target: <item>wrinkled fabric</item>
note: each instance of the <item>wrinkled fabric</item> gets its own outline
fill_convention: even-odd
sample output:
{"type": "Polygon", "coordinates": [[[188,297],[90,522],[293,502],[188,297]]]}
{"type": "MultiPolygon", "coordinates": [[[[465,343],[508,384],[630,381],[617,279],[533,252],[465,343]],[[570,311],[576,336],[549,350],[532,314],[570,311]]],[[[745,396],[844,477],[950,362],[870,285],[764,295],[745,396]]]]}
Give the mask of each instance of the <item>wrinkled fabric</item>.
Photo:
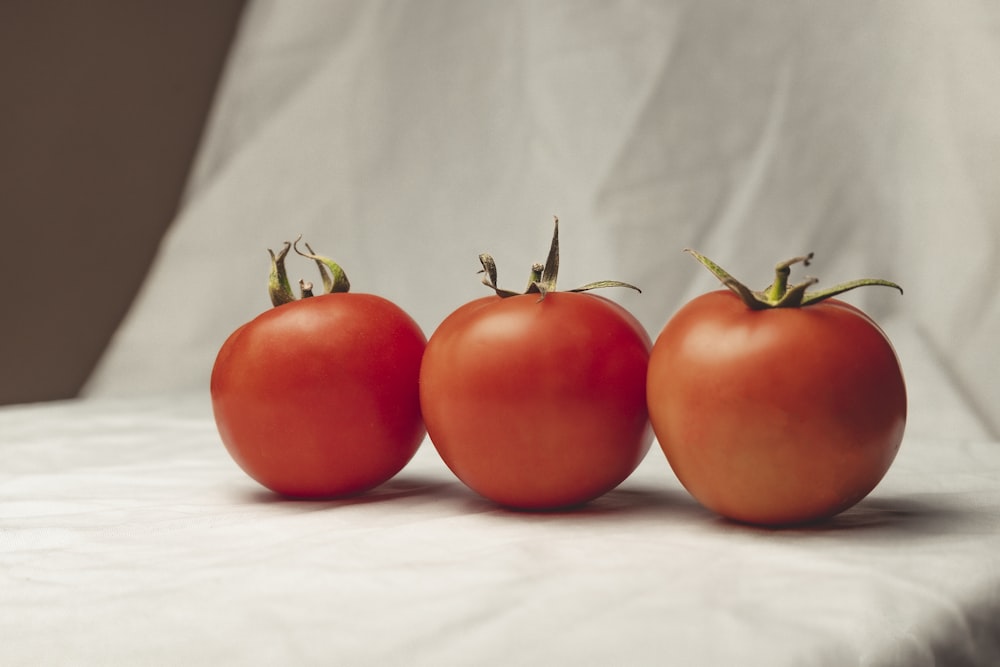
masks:
{"type": "MultiPolygon", "coordinates": [[[[242,23],[184,199],[142,290],[79,401],[0,408],[0,663],[7,665],[117,664],[260,665],[537,665],[992,665],[1000,662],[1000,368],[1000,301],[994,293],[1000,231],[998,7],[981,1],[800,2],[358,1],[285,3],[252,1],[242,23]],[[656,447],[622,486],[577,512],[524,514],[501,510],[460,485],[427,442],[398,477],[356,500],[316,503],[283,501],[258,487],[229,460],[212,423],[206,387],[215,355],[228,333],[266,308],[267,251],[299,236],[343,265],[355,291],[380,293],[410,312],[428,335],[455,307],[486,292],[477,273],[479,252],[497,258],[500,285],[517,290],[547,251],[554,214],[560,217],[563,289],[600,279],[626,280],[644,290],[604,292],[635,313],[653,337],[682,302],[719,284],[681,250],[694,247],[758,289],[771,281],[773,263],[814,250],[815,260],[792,279],[815,273],[823,286],[864,276],[894,279],[906,292],[871,287],[844,297],[876,317],[894,343],[907,381],[909,416],[900,455],[882,483],[860,504],[825,525],[775,532],[731,524],[698,507],[679,484],[656,447]]],[[[316,280],[310,261],[292,258],[289,276],[316,280]]]]}
{"type": "MultiPolygon", "coordinates": [[[[521,513],[502,510],[468,490],[448,471],[428,440],[401,474],[365,496],[332,502],[288,501],[269,493],[240,471],[217,438],[206,393],[143,398],[100,398],[0,409],[0,635],[0,663],[11,666],[82,665],[516,665],[567,664],[929,667],[933,665],[994,665],[1000,655],[1000,444],[980,439],[938,439],[909,434],[890,473],[869,497],[829,523],[809,528],[773,531],[727,523],[698,506],[673,477],[662,453],[655,449],[619,488],[575,512],[521,513]]],[[[960,426],[966,416],[956,409],[940,416],[960,426]]]]}
{"type": "MultiPolygon", "coordinates": [[[[496,256],[502,285],[520,289],[532,262],[544,260],[553,214],[562,220],[563,288],[610,277],[639,285],[645,293],[607,292],[637,315],[653,336],[686,299],[718,283],[681,251],[696,247],[757,289],[769,283],[774,262],[813,251],[821,287],[864,276],[892,279],[907,293],[871,287],[847,297],[879,318],[898,312],[918,331],[981,420],[1000,433],[1000,356],[989,352],[1000,335],[1000,302],[995,293],[1000,242],[1000,161],[999,8],[982,1],[935,2],[469,2],[434,0],[294,3],[253,2],[244,19],[180,214],[166,238],[145,287],[86,389],[87,395],[122,395],[204,387],[215,353],[228,333],[266,307],[267,252],[302,233],[314,248],[342,262],[357,291],[378,292],[400,303],[429,334],[454,307],[485,292],[476,275],[479,252],[496,256]]],[[[291,276],[315,280],[310,264],[291,262],[291,276]]]]}

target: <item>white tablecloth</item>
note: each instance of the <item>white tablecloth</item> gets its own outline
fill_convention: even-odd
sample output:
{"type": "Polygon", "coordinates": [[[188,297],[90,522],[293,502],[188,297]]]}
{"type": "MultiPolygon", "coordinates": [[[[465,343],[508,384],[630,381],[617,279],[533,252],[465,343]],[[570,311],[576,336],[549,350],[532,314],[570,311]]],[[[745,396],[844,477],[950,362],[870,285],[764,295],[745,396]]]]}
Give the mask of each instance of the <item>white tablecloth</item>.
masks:
{"type": "MultiPolygon", "coordinates": [[[[0,409],[0,665],[527,665],[550,664],[619,665],[994,665],[1000,658],[1000,446],[983,438],[932,436],[934,429],[950,423],[957,433],[966,423],[926,364],[913,363],[910,430],[887,478],[865,501],[824,526],[775,532],[720,520],[694,503],[676,481],[657,447],[621,487],[577,512],[533,514],[505,511],[478,497],[453,478],[428,442],[398,477],[364,497],[337,502],[292,502],[259,488],[235,466],[217,438],[206,393],[126,399],[100,398],[0,409]]],[[[919,350],[901,345],[902,358],[919,360],[919,350]]]]}
{"type": "MultiPolygon", "coordinates": [[[[285,3],[254,0],[245,18],[181,210],[132,309],[79,402],[0,409],[0,666],[12,665],[763,665],[1000,665],[1000,450],[997,266],[1000,156],[997,7],[983,1],[866,3],[341,1],[285,3]],[[679,304],[718,283],[680,251],[694,246],[758,288],[768,283],[773,262],[813,250],[823,286],[866,275],[896,280],[907,294],[871,289],[848,298],[888,324],[907,378],[911,414],[900,456],[881,485],[860,505],[824,526],[775,532],[727,523],[699,508],[678,485],[657,448],[621,487],[577,513],[521,514],[501,510],[468,491],[450,475],[428,444],[396,479],[356,501],[314,503],[283,501],[261,490],[231,462],[214,432],[205,387],[214,356],[228,333],[265,308],[266,252],[302,232],[317,250],[342,262],[356,290],[382,294],[413,314],[428,335],[453,308],[485,292],[475,275],[481,251],[497,256],[504,286],[516,286],[547,248],[552,213],[562,219],[562,287],[611,277],[640,285],[644,294],[611,293],[655,335],[679,304]]],[[[314,275],[307,261],[290,270],[293,279],[314,275]]]]}

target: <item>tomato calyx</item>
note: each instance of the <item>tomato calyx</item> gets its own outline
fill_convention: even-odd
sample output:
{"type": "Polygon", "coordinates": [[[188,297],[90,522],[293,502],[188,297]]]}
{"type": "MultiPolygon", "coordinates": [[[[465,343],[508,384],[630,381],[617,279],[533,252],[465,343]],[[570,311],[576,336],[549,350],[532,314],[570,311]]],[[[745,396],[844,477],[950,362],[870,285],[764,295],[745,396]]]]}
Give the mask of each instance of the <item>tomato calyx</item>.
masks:
{"type": "Polygon", "coordinates": [[[819,281],[816,277],[809,277],[801,283],[790,285],[788,281],[792,265],[800,263],[808,267],[813,257],[813,253],[780,262],[775,267],[775,278],[772,284],[760,292],[751,290],[710,259],[691,249],[684,249],[718,278],[725,286],[738,295],[747,307],[754,310],[760,310],[774,308],[794,308],[812,305],[859,287],[876,285],[892,287],[902,294],[904,290],[898,284],[884,279],[865,278],[841,283],[827,289],[816,291],[806,291],[819,281]]]}
{"type": "MultiPolygon", "coordinates": [[[[532,265],[527,287],[523,293],[500,288],[497,282],[497,267],[494,259],[489,253],[483,253],[478,256],[483,269],[478,272],[485,274],[482,283],[496,292],[498,296],[505,298],[527,294],[539,294],[539,301],[543,300],[548,293],[557,291],[556,287],[559,267],[559,222],[558,217],[554,216],[554,229],[549,251],[545,264],[536,263],[532,265]]],[[[571,292],[581,292],[610,287],[625,287],[641,293],[641,289],[633,285],[621,281],[609,280],[603,280],[589,283],[566,291],[571,292]]]]}
{"type": "MultiPolygon", "coordinates": [[[[271,259],[271,269],[269,277],[268,290],[272,304],[276,307],[297,300],[290,285],[285,264],[286,257],[291,249],[301,256],[314,261],[318,268],[324,288],[324,293],[347,293],[350,288],[350,283],[343,269],[331,259],[315,254],[309,243],[304,243],[307,252],[300,251],[297,244],[301,239],[301,235],[292,243],[284,242],[283,247],[276,255],[273,250],[267,249],[271,259]]],[[[303,279],[299,281],[301,299],[313,296],[313,284],[303,279]]]]}

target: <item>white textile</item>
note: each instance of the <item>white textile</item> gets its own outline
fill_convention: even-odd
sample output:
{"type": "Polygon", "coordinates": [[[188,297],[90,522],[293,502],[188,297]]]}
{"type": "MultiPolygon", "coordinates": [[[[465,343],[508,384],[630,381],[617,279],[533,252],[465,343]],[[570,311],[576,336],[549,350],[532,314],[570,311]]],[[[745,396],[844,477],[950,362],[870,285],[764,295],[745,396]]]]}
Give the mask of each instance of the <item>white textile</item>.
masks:
{"type": "Polygon", "coordinates": [[[771,531],[730,524],[701,509],[681,488],[656,449],[623,485],[581,510],[564,513],[518,513],[502,510],[475,495],[453,477],[427,442],[399,476],[365,496],[340,502],[294,502],[267,493],[237,468],[217,439],[205,393],[185,398],[97,399],[0,409],[0,637],[0,663],[6,667],[166,665],[206,666],[339,665],[681,665],[930,667],[934,665],[996,665],[1000,659],[1000,450],[996,442],[909,437],[885,480],[867,499],[823,527],[771,531]]]}
{"type": "MultiPolygon", "coordinates": [[[[531,263],[544,258],[553,213],[562,220],[563,288],[610,277],[638,284],[644,294],[608,293],[636,313],[653,336],[685,299],[718,284],[680,250],[695,247],[759,289],[769,282],[773,263],[811,250],[823,285],[868,275],[897,281],[907,294],[873,287],[847,297],[879,318],[898,311],[926,342],[982,421],[1000,434],[1000,356],[993,351],[1000,336],[1000,262],[1000,79],[1000,6],[982,1],[796,2],[408,1],[276,2],[252,2],[231,59],[182,214],[172,227],[142,294],[88,386],[88,395],[119,395],[205,387],[215,353],[228,332],[268,306],[264,291],[268,249],[302,233],[315,249],[342,262],[356,290],[386,295],[414,315],[428,335],[452,309],[484,291],[475,274],[480,251],[495,254],[505,286],[522,286],[531,263]]],[[[313,278],[310,264],[292,262],[291,276],[313,278]]]]}
{"type": "MultiPolygon", "coordinates": [[[[784,2],[374,0],[252,3],[244,19],[185,200],[133,308],[79,401],[0,408],[0,665],[736,665],[899,666],[1000,664],[1000,359],[1000,301],[995,292],[1000,244],[1000,6],[980,1],[784,2]],[[575,513],[505,512],[467,490],[442,464],[429,442],[394,480],[355,500],[317,503],[283,501],[259,488],[230,461],[212,424],[206,385],[216,352],[229,332],[266,308],[267,249],[299,235],[344,266],[356,291],[381,293],[412,313],[428,335],[452,309],[480,294],[478,253],[496,256],[502,286],[517,288],[547,249],[553,213],[561,217],[562,288],[607,278],[638,284],[645,291],[605,293],[634,312],[654,337],[676,307],[718,283],[681,250],[693,246],[757,287],[767,285],[773,263],[812,250],[823,285],[864,276],[895,279],[907,293],[872,287],[846,297],[883,322],[899,353],[909,391],[909,420],[900,455],[871,496],[828,524],[775,532],[738,526],[704,511],[681,489],[657,447],[622,486],[575,513]]],[[[310,263],[292,261],[290,276],[313,278],[310,263]]]]}

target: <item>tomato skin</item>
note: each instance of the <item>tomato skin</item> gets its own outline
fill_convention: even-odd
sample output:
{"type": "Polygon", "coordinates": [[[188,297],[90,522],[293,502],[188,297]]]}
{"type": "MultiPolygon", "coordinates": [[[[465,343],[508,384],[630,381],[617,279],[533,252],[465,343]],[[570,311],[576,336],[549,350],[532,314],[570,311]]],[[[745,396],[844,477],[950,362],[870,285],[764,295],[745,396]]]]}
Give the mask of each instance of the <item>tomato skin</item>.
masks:
{"type": "Polygon", "coordinates": [[[425,434],[419,408],[418,381],[419,367],[426,340],[418,326],[403,310],[380,296],[358,293],[335,293],[298,300],[269,310],[233,332],[220,349],[211,376],[212,405],[219,433],[230,455],[249,476],[276,493],[298,498],[328,498],[350,496],[373,488],[397,474],[416,452],[425,434]]]}
{"type": "Polygon", "coordinates": [[[732,292],[720,289],[693,299],[673,316],[658,337],[651,353],[647,390],[651,422],[660,445],[678,479],[699,503],[723,516],[742,522],[775,526],[808,522],[831,517],[860,501],[880,482],[894,460],[902,439],[906,416],[906,393],[902,373],[892,345],[877,325],[860,310],[834,298],[806,307],[751,310],[732,292]]]}
{"type": "Polygon", "coordinates": [[[429,437],[445,463],[464,484],[483,496],[507,507],[522,509],[554,509],[580,505],[614,488],[630,475],[648,451],[653,440],[645,402],[645,378],[651,341],[640,323],[620,305],[595,295],[552,291],[541,301],[538,294],[480,298],[459,308],[441,323],[429,340],[421,368],[420,399],[429,437]]]}

